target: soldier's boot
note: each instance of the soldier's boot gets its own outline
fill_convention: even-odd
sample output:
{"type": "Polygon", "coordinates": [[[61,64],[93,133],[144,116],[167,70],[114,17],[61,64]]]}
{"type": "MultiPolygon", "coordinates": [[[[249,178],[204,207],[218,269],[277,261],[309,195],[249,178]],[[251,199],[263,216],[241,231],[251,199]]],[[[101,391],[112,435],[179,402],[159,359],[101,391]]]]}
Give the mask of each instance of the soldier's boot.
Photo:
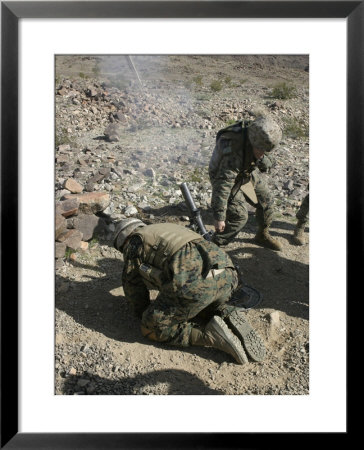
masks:
{"type": "Polygon", "coordinates": [[[297,224],[296,225],[292,239],[292,240],[295,245],[299,245],[301,246],[305,244],[304,233],[305,226],[305,222],[298,220],[297,224]]]}
{"type": "Polygon", "coordinates": [[[244,364],[248,362],[248,358],[239,340],[219,316],[214,316],[208,323],[202,331],[197,328],[193,328],[191,332],[190,339],[191,346],[192,345],[212,347],[227,353],[233,357],[237,363],[244,364]]]}
{"type": "Polygon", "coordinates": [[[258,362],[264,360],[266,352],[265,346],[262,339],[255,331],[248,322],[245,317],[246,312],[238,307],[223,318],[233,332],[239,338],[245,349],[249,357],[253,360],[258,362]]]}
{"type": "Polygon", "coordinates": [[[256,243],[264,247],[269,248],[273,250],[278,251],[282,250],[282,246],[279,241],[273,238],[272,237],[269,233],[269,231],[268,227],[264,228],[259,228],[256,235],[254,239],[256,243]]]}

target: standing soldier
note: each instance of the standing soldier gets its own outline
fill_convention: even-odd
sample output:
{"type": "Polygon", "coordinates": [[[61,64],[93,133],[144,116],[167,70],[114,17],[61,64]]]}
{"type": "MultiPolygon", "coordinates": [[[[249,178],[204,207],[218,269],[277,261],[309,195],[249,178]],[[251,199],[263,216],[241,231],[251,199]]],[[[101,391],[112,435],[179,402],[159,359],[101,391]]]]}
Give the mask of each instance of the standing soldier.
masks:
{"type": "Polygon", "coordinates": [[[248,218],[247,202],[256,208],[256,217],[258,228],[255,240],[259,245],[275,250],[281,250],[281,244],[268,233],[273,217],[273,197],[262,177],[256,169],[258,168],[260,172],[267,172],[272,165],[272,158],[265,153],[274,149],[280,142],[282,133],[278,124],[268,117],[261,117],[252,122],[241,121],[219,131],[216,137],[216,144],[209,165],[209,174],[212,187],[212,196],[211,205],[213,210],[215,230],[214,241],[217,245],[222,246],[228,244],[244,227],[248,218]]]}
{"type": "Polygon", "coordinates": [[[240,364],[248,363],[248,357],[255,361],[262,361],[265,355],[265,350],[263,342],[246,320],[244,310],[226,304],[238,283],[237,271],[228,255],[214,244],[203,239],[202,236],[184,227],[169,223],[146,225],[137,218],[120,221],[116,230],[114,246],[124,254],[124,266],[122,276],[123,287],[126,298],[132,305],[135,313],[141,320],[141,330],[143,335],[151,340],[171,345],[186,346],[195,345],[212,347],[228,353],[240,364]],[[158,290],[159,294],[154,301],[150,301],[149,289],[158,290]]]}
{"type": "Polygon", "coordinates": [[[309,194],[307,194],[305,198],[304,198],[300,207],[296,215],[296,217],[298,220],[294,231],[293,238],[293,243],[296,245],[304,245],[305,242],[304,237],[304,233],[305,227],[308,221],[309,211],[309,194]]]}

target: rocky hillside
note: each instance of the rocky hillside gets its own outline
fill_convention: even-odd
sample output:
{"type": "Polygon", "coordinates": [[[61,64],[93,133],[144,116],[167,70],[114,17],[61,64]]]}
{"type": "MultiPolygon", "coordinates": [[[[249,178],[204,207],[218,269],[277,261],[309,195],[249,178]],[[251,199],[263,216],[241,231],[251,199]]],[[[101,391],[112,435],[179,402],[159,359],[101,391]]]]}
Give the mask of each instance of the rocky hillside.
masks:
{"type": "Polygon", "coordinates": [[[308,189],[309,152],[308,131],[308,57],[304,56],[175,56],[57,56],[56,61],[55,106],[56,292],[56,394],[141,393],[145,394],[188,393],[244,394],[251,393],[308,394],[308,245],[298,248],[290,242],[296,211],[308,189]],[[226,356],[210,349],[178,349],[151,344],[140,335],[138,323],[131,317],[121,286],[122,256],[110,246],[115,224],[120,218],[136,216],[149,223],[167,221],[187,224],[186,210],[179,188],[180,182],[187,181],[208,228],[212,227],[210,204],[211,189],[206,172],[217,130],[238,119],[253,119],[262,114],[271,114],[284,130],[283,142],[275,154],[275,166],[266,179],[274,194],[277,211],[273,232],[283,244],[283,251],[278,254],[255,246],[252,239],[255,229],[253,212],[244,231],[226,250],[240,267],[247,282],[263,292],[264,300],[259,309],[249,310],[251,319],[267,342],[268,360],[258,365],[237,366],[226,356]]]}

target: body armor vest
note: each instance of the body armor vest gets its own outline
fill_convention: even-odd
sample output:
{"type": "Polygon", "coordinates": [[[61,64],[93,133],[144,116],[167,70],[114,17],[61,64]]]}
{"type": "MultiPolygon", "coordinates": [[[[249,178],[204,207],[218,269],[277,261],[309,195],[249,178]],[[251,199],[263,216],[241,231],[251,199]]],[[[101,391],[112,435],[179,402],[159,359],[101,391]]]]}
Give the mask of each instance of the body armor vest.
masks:
{"type": "Polygon", "coordinates": [[[194,241],[203,240],[202,236],[195,232],[179,225],[168,223],[155,224],[140,228],[133,234],[141,237],[143,244],[143,253],[142,258],[143,262],[138,269],[140,273],[147,283],[148,288],[152,289],[160,286],[163,282],[163,270],[167,261],[180,249],[189,242],[194,241]]]}

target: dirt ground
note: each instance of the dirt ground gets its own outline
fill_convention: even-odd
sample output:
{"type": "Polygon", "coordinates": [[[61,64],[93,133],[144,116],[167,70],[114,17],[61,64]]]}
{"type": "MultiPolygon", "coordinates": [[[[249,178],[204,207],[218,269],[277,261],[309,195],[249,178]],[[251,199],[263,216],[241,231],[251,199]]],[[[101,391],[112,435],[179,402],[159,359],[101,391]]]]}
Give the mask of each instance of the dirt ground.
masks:
{"type": "MultiPolygon", "coordinates": [[[[61,395],[103,395],[107,394],[160,395],[308,395],[309,388],[309,228],[305,231],[306,246],[294,246],[291,239],[296,221],[295,213],[305,193],[303,188],[300,197],[277,201],[277,215],[271,230],[272,235],[278,238],[284,248],[278,253],[258,246],[253,241],[256,229],[254,213],[250,210],[248,223],[235,241],[224,248],[239,268],[245,283],[259,290],[264,299],[258,306],[246,312],[247,318],[264,340],[267,351],[265,360],[260,363],[236,364],[230,356],[211,348],[194,347],[178,348],[149,341],[141,335],[139,322],[132,314],[123,292],[121,277],[123,264],[122,255],[114,249],[106,238],[91,241],[87,251],[74,252],[72,257],[66,257],[56,263],[56,306],[55,393],[61,395]]],[[[216,101],[202,106],[206,109],[215,104],[205,115],[211,118],[212,128],[207,128],[203,139],[213,148],[215,133],[226,120],[238,114],[240,108],[245,111],[258,106],[266,107],[268,92],[276,82],[293,83],[297,89],[297,95],[291,100],[281,100],[278,113],[280,119],[289,111],[304,111],[308,115],[308,85],[307,60],[300,56],[270,57],[248,57],[239,60],[232,57],[210,57],[206,60],[191,56],[168,59],[167,70],[162,78],[152,63],[139,67],[141,78],[155,92],[170,93],[176,79],[196,80],[198,75],[203,77],[202,93],[206,94],[208,85],[217,77],[243,80],[246,91],[238,107],[219,117],[214,112],[217,107],[221,113],[223,106],[238,102],[241,86],[216,92],[216,101]]],[[[276,175],[271,180],[273,190],[296,176],[308,177],[308,136],[291,137],[287,135],[284,140],[288,151],[280,153],[276,175]],[[301,168],[300,174],[293,173],[292,158],[301,168]]],[[[56,73],[60,84],[65,77],[70,80],[96,76],[94,59],[65,58],[58,64],[56,73]]],[[[172,221],[186,225],[175,206],[161,203],[159,207],[152,210],[153,215],[139,211],[139,217],[147,219],[151,222],[172,221]]],[[[129,133],[128,146],[122,141],[123,150],[118,150],[117,144],[106,144],[114,155],[123,152],[123,169],[136,162],[132,146],[141,147],[138,132],[129,133]]],[[[73,135],[78,151],[96,144],[94,138],[100,135],[102,126],[96,122],[93,129],[73,135]]],[[[208,205],[202,207],[202,214],[208,229],[212,229],[212,215],[208,205]]],[[[125,194],[125,188],[111,193],[115,204],[122,202],[120,195],[125,194]]],[[[193,167],[188,165],[174,168],[183,178],[193,167]]],[[[147,132],[157,139],[160,134],[159,129],[150,128],[147,132]]],[[[96,74],[101,78],[107,76],[106,68],[101,67],[96,74]]],[[[63,128],[63,119],[57,118],[56,128],[63,128]]],[[[208,163],[209,149],[204,161],[208,163]]],[[[209,184],[207,178],[199,182],[209,184]]],[[[201,132],[192,128],[191,133],[201,132]]],[[[127,70],[124,66],[116,70],[127,70]]]]}

